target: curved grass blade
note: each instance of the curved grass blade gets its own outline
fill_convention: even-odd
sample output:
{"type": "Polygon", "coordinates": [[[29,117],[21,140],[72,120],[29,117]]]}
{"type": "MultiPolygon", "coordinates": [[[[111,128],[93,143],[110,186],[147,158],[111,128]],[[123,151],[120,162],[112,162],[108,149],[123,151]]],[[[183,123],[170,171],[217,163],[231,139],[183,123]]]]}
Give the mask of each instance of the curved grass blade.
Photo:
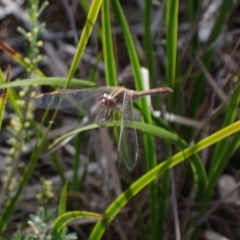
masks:
{"type": "Polygon", "coordinates": [[[149,184],[161,174],[181,162],[185,159],[222,139],[227,137],[239,131],[240,131],[240,121],[238,121],[200,141],[196,144],[183,150],[172,157],[161,163],[151,170],[149,171],[136,181],[124,192],[111,204],[105,212],[106,219],[99,221],[95,226],[89,238],[89,239],[96,240],[101,238],[105,230],[108,225],[119,212],[127,203],[129,200],[145,187],[149,184]]]}
{"type": "Polygon", "coordinates": [[[88,13],[86,22],[84,26],[80,40],[77,47],[76,53],[74,56],[73,62],[72,62],[70,70],[69,70],[67,82],[66,81],[65,88],[66,88],[69,86],[72,79],[78,66],[82,56],[87,44],[87,42],[89,38],[92,31],[93,27],[98,15],[100,9],[101,3],[102,5],[102,0],[93,0],[92,3],[88,13]]]}
{"type": "Polygon", "coordinates": [[[72,211],[63,214],[57,218],[53,224],[52,229],[52,231],[55,231],[60,232],[62,228],[63,228],[69,223],[72,221],[85,218],[89,218],[96,219],[96,221],[100,219],[104,219],[105,217],[104,215],[92,212],[82,211],[72,211]]]}

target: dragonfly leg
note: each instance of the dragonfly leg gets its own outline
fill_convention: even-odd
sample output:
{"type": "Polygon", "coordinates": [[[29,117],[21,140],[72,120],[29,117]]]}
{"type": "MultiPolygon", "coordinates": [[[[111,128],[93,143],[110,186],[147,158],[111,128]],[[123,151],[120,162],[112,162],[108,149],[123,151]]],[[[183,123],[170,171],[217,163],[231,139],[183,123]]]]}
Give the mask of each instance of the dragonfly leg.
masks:
{"type": "MultiPolygon", "coordinates": [[[[119,122],[122,117],[122,113],[120,109],[117,109],[116,112],[119,112],[121,116],[120,115],[120,119],[119,117],[116,123],[113,128],[114,129],[119,122]]],[[[113,119],[113,115],[112,114],[112,118],[111,121],[113,119]]]]}
{"type": "Polygon", "coordinates": [[[110,123],[113,119],[113,111],[108,111],[106,115],[106,121],[110,121],[110,123]]]}
{"type": "Polygon", "coordinates": [[[97,116],[96,121],[101,127],[104,127],[106,122],[112,121],[113,117],[113,111],[111,110],[107,110],[109,111],[103,111],[97,116]]]}

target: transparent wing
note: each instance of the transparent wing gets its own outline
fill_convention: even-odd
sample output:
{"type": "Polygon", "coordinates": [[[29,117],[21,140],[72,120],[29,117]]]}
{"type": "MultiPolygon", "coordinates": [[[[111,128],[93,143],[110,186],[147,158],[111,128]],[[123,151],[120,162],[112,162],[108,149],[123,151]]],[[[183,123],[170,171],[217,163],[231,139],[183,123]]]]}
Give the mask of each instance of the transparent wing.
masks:
{"type": "Polygon", "coordinates": [[[98,102],[100,97],[105,93],[108,94],[112,92],[116,88],[110,87],[98,87],[96,88],[83,89],[73,90],[63,90],[52,92],[41,94],[36,97],[35,102],[36,107],[40,109],[61,109],[65,111],[72,112],[77,110],[81,110],[81,106],[82,104],[86,104],[86,106],[92,106],[98,102]]]}
{"type": "Polygon", "coordinates": [[[123,160],[128,170],[132,170],[135,167],[138,156],[138,144],[136,130],[132,120],[134,120],[133,109],[132,98],[125,93],[127,92],[125,92],[123,100],[122,111],[122,116],[120,133],[118,149],[120,159],[123,160]]]}

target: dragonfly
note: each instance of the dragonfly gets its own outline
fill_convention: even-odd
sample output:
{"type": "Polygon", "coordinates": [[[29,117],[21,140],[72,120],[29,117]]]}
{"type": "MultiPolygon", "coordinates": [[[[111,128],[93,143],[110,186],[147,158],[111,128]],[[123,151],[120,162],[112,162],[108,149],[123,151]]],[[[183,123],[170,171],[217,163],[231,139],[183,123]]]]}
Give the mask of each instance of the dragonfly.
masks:
{"type": "Polygon", "coordinates": [[[128,170],[132,170],[135,166],[137,161],[139,152],[137,135],[133,120],[134,120],[133,101],[134,101],[145,96],[171,93],[172,89],[168,87],[157,88],[141,91],[132,90],[122,87],[97,87],[93,88],[77,89],[55,91],[38,95],[35,100],[36,107],[42,109],[58,109],[72,113],[75,111],[82,110],[81,106],[85,105],[85,109],[97,112],[95,120],[100,126],[102,126],[113,119],[114,113],[119,112],[121,113],[120,123],[120,131],[118,145],[118,150],[119,160],[123,160],[128,170]]]}

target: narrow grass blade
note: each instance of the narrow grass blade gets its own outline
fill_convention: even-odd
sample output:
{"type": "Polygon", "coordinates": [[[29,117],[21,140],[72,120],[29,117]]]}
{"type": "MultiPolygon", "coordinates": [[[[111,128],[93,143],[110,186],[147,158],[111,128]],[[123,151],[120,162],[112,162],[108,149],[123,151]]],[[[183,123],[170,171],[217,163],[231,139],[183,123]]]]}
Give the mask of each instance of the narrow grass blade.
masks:
{"type": "MultiPolygon", "coordinates": [[[[176,75],[177,52],[178,32],[178,16],[179,0],[167,0],[166,3],[166,19],[167,35],[167,39],[166,44],[167,42],[166,50],[167,56],[166,75],[167,85],[174,89],[175,93],[168,96],[167,101],[167,107],[168,111],[172,112],[176,112],[175,108],[179,108],[179,103],[181,103],[181,100],[178,89],[182,88],[174,88],[177,86],[175,81],[176,75]]],[[[170,190],[170,175],[168,171],[163,175],[164,183],[165,184],[161,184],[161,192],[159,196],[160,205],[159,212],[160,218],[158,218],[159,222],[157,223],[155,237],[163,238],[163,231],[165,224],[165,220],[164,222],[165,216],[162,214],[166,213],[166,209],[168,209],[168,205],[169,203],[167,199],[170,193],[169,188],[170,190]]],[[[170,146],[166,144],[164,157],[169,157],[172,151],[170,146]]]]}
{"type": "Polygon", "coordinates": [[[111,86],[116,86],[118,85],[117,81],[116,66],[115,62],[113,44],[112,37],[113,35],[111,29],[111,22],[109,4],[111,3],[107,0],[103,0],[102,9],[102,38],[104,57],[104,61],[106,68],[105,75],[106,73],[106,85],[111,86]]]}
{"type": "MultiPolygon", "coordinates": [[[[27,79],[18,80],[8,83],[0,84],[0,89],[18,87],[31,86],[33,85],[38,86],[42,85],[55,86],[64,86],[64,85],[66,82],[67,78],[53,77],[49,77],[45,78],[41,78],[27,79]]],[[[85,88],[90,87],[94,87],[97,85],[94,83],[86,80],[76,79],[72,79],[70,86],[74,87],[85,88]]]]}
{"type": "MultiPolygon", "coordinates": [[[[7,100],[8,92],[8,88],[4,88],[0,94],[0,131],[1,129],[2,124],[5,108],[7,100]]],[[[10,80],[10,66],[7,70],[6,79],[5,79],[3,74],[1,70],[0,68],[0,82],[2,83],[11,81],[10,80]]]]}
{"type": "Polygon", "coordinates": [[[84,27],[82,33],[80,40],[78,44],[76,53],[75,55],[68,74],[68,78],[65,87],[66,89],[70,84],[71,80],[73,77],[76,70],[78,66],[84,51],[86,47],[86,45],[92,31],[93,27],[98,15],[102,2],[102,0],[94,0],[89,10],[86,22],[84,27]]]}
{"type": "Polygon", "coordinates": [[[61,216],[66,212],[66,208],[67,192],[67,184],[65,184],[62,190],[60,200],[58,211],[58,215],[61,216]]]}

